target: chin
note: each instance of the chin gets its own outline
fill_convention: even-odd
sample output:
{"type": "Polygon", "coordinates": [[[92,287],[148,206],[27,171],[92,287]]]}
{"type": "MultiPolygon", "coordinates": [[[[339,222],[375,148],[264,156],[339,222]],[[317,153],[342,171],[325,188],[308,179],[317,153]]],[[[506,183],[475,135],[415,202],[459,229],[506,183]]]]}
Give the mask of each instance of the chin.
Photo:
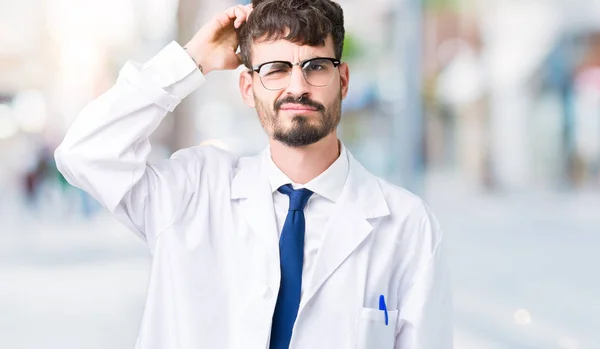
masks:
{"type": "Polygon", "coordinates": [[[285,110],[281,112],[284,114],[292,117],[299,116],[303,116],[308,117],[317,115],[321,114],[317,111],[307,111],[289,110],[285,110]]]}
{"type": "Polygon", "coordinates": [[[307,122],[309,118],[309,116],[305,114],[301,113],[287,113],[289,114],[282,115],[281,119],[285,124],[289,125],[297,123],[307,122]]]}
{"type": "Polygon", "coordinates": [[[291,116],[292,122],[295,123],[308,123],[312,116],[300,113],[299,114],[295,114],[291,116]]]}

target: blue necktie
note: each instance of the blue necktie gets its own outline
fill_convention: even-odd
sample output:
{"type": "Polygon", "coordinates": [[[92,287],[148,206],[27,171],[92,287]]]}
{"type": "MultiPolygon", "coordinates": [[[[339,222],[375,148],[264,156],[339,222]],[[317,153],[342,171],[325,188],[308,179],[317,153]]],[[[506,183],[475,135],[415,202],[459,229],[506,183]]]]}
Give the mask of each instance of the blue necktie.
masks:
{"type": "Polygon", "coordinates": [[[279,292],[274,313],[271,332],[270,349],[288,349],[292,334],[293,327],[296,319],[300,303],[304,245],[305,223],[304,208],[313,192],[307,189],[294,190],[292,186],[288,184],[278,188],[279,192],[289,196],[289,210],[282,231],[279,244],[280,250],[280,257],[281,279],[279,292]]]}

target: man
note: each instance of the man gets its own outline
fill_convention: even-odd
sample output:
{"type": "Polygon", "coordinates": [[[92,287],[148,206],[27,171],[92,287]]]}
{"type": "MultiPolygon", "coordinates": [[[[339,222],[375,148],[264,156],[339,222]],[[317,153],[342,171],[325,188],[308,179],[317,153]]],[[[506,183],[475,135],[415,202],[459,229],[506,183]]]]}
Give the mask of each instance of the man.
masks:
{"type": "Polygon", "coordinates": [[[144,65],[128,62],[122,70],[115,86],[84,108],[55,153],[59,169],[71,183],[89,192],[129,227],[145,239],[152,255],[152,269],[145,311],[136,349],[286,349],[446,349],[452,347],[449,283],[445,269],[442,231],[428,207],[417,197],[368,173],[337,138],[336,129],[341,117],[341,103],[349,87],[349,67],[341,61],[344,32],[342,7],[329,0],[266,0],[247,6],[234,6],[207,23],[182,49],[175,41],[144,65]],[[239,87],[245,104],[256,109],[270,145],[258,156],[236,159],[225,152],[209,147],[194,147],[176,152],[168,161],[148,163],[149,137],[168,112],[205,81],[203,76],[216,69],[236,69],[242,62],[250,69],[240,74],[239,87]]]}

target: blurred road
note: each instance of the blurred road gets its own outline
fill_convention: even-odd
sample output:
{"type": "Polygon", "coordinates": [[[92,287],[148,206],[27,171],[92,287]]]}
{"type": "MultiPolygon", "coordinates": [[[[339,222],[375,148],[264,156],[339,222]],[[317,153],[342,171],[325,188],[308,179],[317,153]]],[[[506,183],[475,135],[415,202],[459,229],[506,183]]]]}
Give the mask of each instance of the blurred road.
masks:
{"type": "MultiPolygon", "coordinates": [[[[600,195],[586,194],[551,194],[469,197],[449,194],[429,197],[428,201],[442,222],[450,251],[456,313],[456,349],[463,349],[588,349],[600,348],[600,281],[596,268],[600,263],[600,195]]],[[[91,222],[72,214],[65,217],[46,212],[41,218],[8,209],[9,205],[3,205],[0,236],[0,348],[21,349],[133,349],[143,307],[148,277],[149,261],[144,243],[102,212],[91,222]]]]}
{"type": "Polygon", "coordinates": [[[429,199],[445,230],[450,248],[456,318],[456,349],[490,348],[523,349],[535,348],[546,349],[600,349],[600,289],[597,267],[600,263],[600,200],[598,194],[563,195],[552,194],[529,196],[516,195],[468,199],[460,196],[429,199]]]}

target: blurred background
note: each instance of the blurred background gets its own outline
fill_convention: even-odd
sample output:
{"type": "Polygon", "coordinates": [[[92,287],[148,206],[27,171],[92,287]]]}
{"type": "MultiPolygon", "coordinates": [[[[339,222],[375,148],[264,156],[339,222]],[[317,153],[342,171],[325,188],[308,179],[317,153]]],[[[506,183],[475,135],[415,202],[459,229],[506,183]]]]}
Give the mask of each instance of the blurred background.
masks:
{"type": "MultiPolygon", "coordinates": [[[[369,170],[424,197],[433,208],[444,227],[449,249],[454,291],[456,349],[503,348],[600,349],[600,282],[597,268],[600,264],[600,69],[600,0],[429,0],[340,0],[346,15],[345,59],[351,68],[350,92],[344,103],[340,135],[345,144],[369,170]]],[[[112,85],[126,60],[146,61],[173,39],[183,45],[208,18],[235,3],[230,1],[186,0],[0,0],[0,283],[0,349],[134,348],[148,281],[149,257],[144,244],[84,193],[68,185],[54,167],[53,151],[82,107],[112,85]]],[[[175,150],[202,142],[217,145],[240,155],[256,153],[267,144],[254,110],[244,107],[237,88],[238,72],[218,72],[208,75],[208,83],[188,97],[153,135],[153,159],[167,156],[175,150]]]]}

